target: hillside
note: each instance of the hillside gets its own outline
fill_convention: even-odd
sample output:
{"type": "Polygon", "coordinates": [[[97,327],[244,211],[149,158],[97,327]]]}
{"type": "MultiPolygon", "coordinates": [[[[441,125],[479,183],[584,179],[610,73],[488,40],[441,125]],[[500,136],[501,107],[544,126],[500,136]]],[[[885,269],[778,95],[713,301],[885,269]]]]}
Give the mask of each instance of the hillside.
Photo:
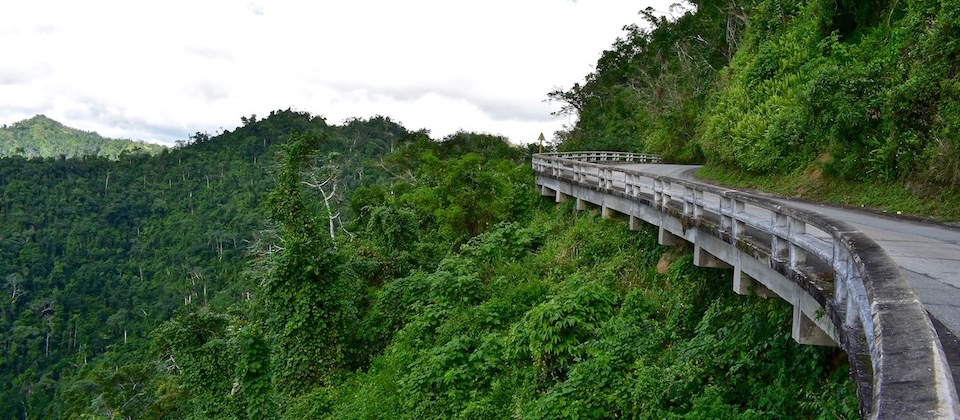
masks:
{"type": "Polygon", "coordinates": [[[579,118],[574,128],[559,134],[561,150],[600,149],[644,151],[663,154],[669,161],[707,163],[721,179],[751,186],[772,187],[779,192],[852,204],[874,205],[893,211],[915,212],[953,221],[960,220],[960,83],[960,13],[960,2],[953,0],[928,1],[810,0],[786,3],[776,0],[725,1],[691,1],[685,13],[675,12],[669,20],[649,10],[642,13],[650,29],[633,26],[601,57],[585,84],[551,92],[550,98],[563,104],[563,111],[579,118]]]}
{"type": "Polygon", "coordinates": [[[0,128],[0,157],[15,156],[48,158],[92,156],[104,157],[115,160],[123,153],[140,153],[157,154],[166,148],[160,145],[130,140],[105,138],[94,132],[83,131],[68,127],[43,115],[39,115],[0,128]]]}
{"type": "MultiPolygon", "coordinates": [[[[125,364],[138,351],[149,351],[151,331],[185,305],[211,305],[238,300],[242,291],[241,275],[247,268],[247,249],[265,228],[266,213],[259,207],[264,194],[276,184],[271,172],[276,164],[277,145],[285,143],[291,131],[329,136],[328,148],[346,151],[338,160],[343,188],[354,188],[364,163],[389,151],[390,143],[402,141],[407,131],[388,119],[354,120],[343,126],[328,126],[322,118],[290,111],[278,111],[267,118],[213,138],[196,135],[187,146],[158,153],[121,155],[116,161],[101,157],[38,160],[15,156],[0,159],[0,271],[6,298],[0,304],[0,329],[3,333],[0,367],[0,412],[57,418],[66,387],[83,383],[70,380],[81,369],[125,364]]],[[[341,193],[336,195],[336,204],[350,213],[341,193]]]]}
{"type": "Polygon", "coordinates": [[[833,349],[799,346],[790,339],[788,306],[776,301],[734,296],[728,289],[729,273],[693,267],[691,259],[657,245],[655,231],[632,232],[623,226],[540,199],[534,190],[528,152],[496,136],[461,132],[436,141],[423,132],[411,132],[383,117],[329,126],[323,118],[285,110],[213,137],[197,135],[186,146],[154,155],[124,155],[117,162],[102,158],[29,160],[21,157],[0,158],[0,272],[8,298],[1,301],[0,411],[22,418],[454,418],[601,416],[781,417],[856,416],[856,403],[844,358],[833,349]],[[662,258],[670,269],[657,271],[662,258]]]}

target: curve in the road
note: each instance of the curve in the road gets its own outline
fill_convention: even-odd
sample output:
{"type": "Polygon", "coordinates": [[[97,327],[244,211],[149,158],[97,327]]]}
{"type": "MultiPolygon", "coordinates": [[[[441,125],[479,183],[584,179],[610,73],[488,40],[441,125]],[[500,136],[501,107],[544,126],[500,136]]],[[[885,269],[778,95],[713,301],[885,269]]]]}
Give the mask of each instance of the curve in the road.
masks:
{"type": "MultiPolygon", "coordinates": [[[[960,229],[950,226],[924,222],[841,207],[765,195],[787,206],[824,215],[849,223],[873,239],[898,265],[910,281],[915,291],[926,309],[951,332],[960,332],[960,229]]],[[[618,167],[695,182],[701,182],[692,175],[700,166],[688,165],[625,164],[618,167]]]]}
{"type": "Polygon", "coordinates": [[[658,162],[657,157],[608,152],[580,152],[569,154],[535,154],[533,164],[540,191],[561,201],[566,197],[576,197],[578,209],[588,202],[602,207],[605,215],[613,210],[630,216],[631,225],[639,219],[660,226],[661,243],[692,242],[697,264],[734,267],[735,291],[754,276],[794,306],[794,338],[822,344],[834,340],[850,354],[863,414],[875,418],[952,418],[960,416],[951,365],[943,349],[960,350],[960,342],[949,331],[960,331],[960,289],[956,283],[960,269],[960,231],[954,229],[721,188],[692,179],[691,173],[697,167],[633,162],[658,162]],[[834,270],[832,284],[821,288],[813,271],[834,270]],[[813,325],[822,332],[819,339],[808,330],[813,325]]]}

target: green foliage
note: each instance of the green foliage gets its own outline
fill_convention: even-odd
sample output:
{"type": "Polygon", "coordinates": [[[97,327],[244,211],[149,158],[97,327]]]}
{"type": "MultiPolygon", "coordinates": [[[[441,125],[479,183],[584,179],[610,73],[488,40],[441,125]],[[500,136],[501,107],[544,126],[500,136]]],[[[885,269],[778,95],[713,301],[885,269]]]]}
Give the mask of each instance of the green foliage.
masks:
{"type": "Polygon", "coordinates": [[[572,290],[562,292],[548,301],[534,307],[527,312],[522,323],[512,332],[516,340],[526,344],[526,349],[538,371],[538,377],[541,383],[550,384],[564,380],[570,367],[583,358],[585,344],[597,338],[600,326],[610,318],[616,297],[610,289],[591,281],[572,290]]]}
{"type": "Polygon", "coordinates": [[[831,350],[798,345],[789,337],[790,306],[778,301],[739,297],[728,291],[729,273],[693,267],[689,254],[672,264],[665,275],[657,274],[653,265],[666,249],[656,245],[655,231],[630,232],[620,223],[599,222],[594,217],[569,217],[566,210],[536,212],[527,222],[502,224],[480,235],[441,262],[433,272],[421,272],[386,284],[378,293],[366,325],[383,327],[384,352],[371,360],[369,371],[357,373],[313,401],[323,406],[323,418],[555,418],[596,417],[684,418],[856,417],[857,406],[843,357],[831,350]]]}
{"type": "Polygon", "coordinates": [[[695,268],[687,256],[674,263],[665,275],[653,269],[664,251],[651,231],[632,232],[621,225],[537,199],[525,153],[499,137],[462,132],[436,143],[422,132],[409,133],[384,118],[353,120],[338,128],[306,113],[281,111],[216,137],[197,135],[190,145],[155,156],[75,160],[1,160],[0,269],[8,299],[0,307],[5,335],[2,409],[22,417],[281,418],[726,417],[815,417],[828,413],[849,416],[856,407],[843,361],[830,351],[794,345],[787,330],[789,311],[782,303],[737,297],[728,291],[729,273],[695,268]],[[323,180],[338,184],[337,195],[318,187],[323,180]]]}
{"type": "Polygon", "coordinates": [[[386,284],[376,292],[373,302],[361,329],[377,352],[382,351],[390,341],[396,332],[412,320],[417,311],[427,304],[428,291],[430,285],[428,276],[423,273],[415,273],[410,276],[394,280],[386,284]]]}
{"type": "MultiPolygon", "coordinates": [[[[335,150],[355,150],[339,160],[341,191],[353,189],[362,179],[374,182],[384,175],[377,170],[377,154],[402,145],[407,131],[384,117],[352,121],[344,126],[328,126],[323,119],[290,110],[273,112],[268,116],[217,136],[195,135],[189,144],[156,154],[125,154],[116,161],[89,156],[77,159],[8,157],[0,160],[0,280],[9,299],[0,304],[0,328],[4,333],[0,371],[0,411],[16,417],[49,418],[116,413],[167,413],[180,418],[188,413],[213,412],[224,388],[212,375],[194,383],[196,392],[182,392],[179,370],[157,371],[140,367],[161,363],[150,349],[157,337],[150,332],[172,318],[179,307],[188,313],[204,309],[220,316],[235,304],[257,300],[261,275],[248,275],[248,247],[276,250],[279,240],[264,227],[263,195],[276,184],[270,170],[275,167],[276,145],[285,144],[293,131],[328,136],[320,155],[335,150]]],[[[239,387],[229,401],[240,401],[229,413],[270,412],[275,404],[263,399],[248,407],[240,378],[271,378],[273,369],[268,357],[263,371],[235,365],[243,352],[233,338],[184,343],[183,348],[208,346],[210,351],[231,353],[215,370],[227,370],[222,379],[239,387]]],[[[231,313],[229,325],[246,326],[251,319],[231,313]]],[[[272,343],[261,322],[256,330],[266,343],[272,343]]],[[[334,203],[349,215],[349,201],[334,203]]],[[[262,308],[241,306],[244,312],[260,313],[262,308]]],[[[315,209],[317,201],[308,199],[307,212],[315,209]]]]}
{"type": "Polygon", "coordinates": [[[561,150],[617,150],[660,153],[668,160],[684,162],[702,160],[700,145],[695,142],[700,118],[717,71],[729,62],[746,21],[742,7],[732,3],[695,2],[697,6],[686,10],[674,9],[679,16],[669,20],[656,15],[654,10],[649,8],[640,12],[650,29],[632,25],[626,27],[626,37],[617,40],[610,50],[604,51],[597,63],[595,71],[587,76],[585,85],[576,84],[570,89],[550,92],[549,99],[565,104],[561,113],[578,116],[577,124],[561,135],[561,150]]]}
{"type": "Polygon", "coordinates": [[[312,389],[329,383],[334,375],[344,367],[344,342],[348,337],[351,324],[351,288],[339,275],[341,262],[330,238],[322,229],[324,215],[311,210],[304,193],[300,175],[304,165],[324,141],[323,137],[297,133],[292,135],[285,150],[285,159],[278,175],[277,186],[269,195],[267,201],[275,222],[279,223],[282,250],[267,257],[264,262],[267,276],[260,293],[267,314],[266,323],[272,346],[273,386],[282,395],[296,396],[312,389]]]}
{"type": "Polygon", "coordinates": [[[129,140],[104,138],[96,133],[72,129],[42,115],[38,115],[29,119],[17,122],[9,126],[4,125],[0,130],[0,157],[19,156],[27,158],[74,158],[86,156],[96,156],[116,160],[122,155],[143,153],[156,154],[164,151],[165,147],[155,144],[129,140]]]}
{"type": "Polygon", "coordinates": [[[353,224],[362,240],[355,245],[350,264],[353,270],[370,284],[382,284],[386,278],[404,277],[416,269],[435,265],[451,250],[462,246],[474,237],[499,223],[519,220],[529,213],[536,197],[529,185],[531,175],[521,149],[511,146],[503,138],[471,133],[458,133],[438,143],[426,141],[418,134],[387,158],[384,168],[393,175],[390,181],[358,188],[350,199],[358,220],[353,224]]]}
{"type": "Polygon", "coordinates": [[[273,398],[273,389],[271,385],[269,364],[270,354],[270,348],[262,334],[253,327],[245,327],[240,329],[237,338],[240,351],[240,356],[237,366],[237,377],[240,381],[242,394],[247,403],[246,416],[253,419],[262,418],[270,418],[275,416],[275,408],[273,398]]]}
{"type": "Polygon", "coordinates": [[[236,390],[234,367],[239,351],[231,318],[204,310],[185,313],[161,325],[154,333],[160,358],[164,363],[160,369],[173,370],[181,374],[176,378],[184,400],[188,399],[193,402],[189,408],[181,406],[186,415],[193,417],[238,417],[243,411],[243,402],[236,390]]]}
{"type": "Polygon", "coordinates": [[[716,162],[758,172],[787,173],[822,163],[825,175],[851,180],[914,183],[918,192],[952,189],[957,178],[954,128],[947,114],[956,106],[951,79],[955,77],[956,45],[939,36],[956,25],[955,4],[929,5],[926,1],[886,4],[867,2],[808,2],[772,37],[748,37],[750,47],[742,49],[731,67],[732,78],[715,96],[716,104],[709,113],[702,142],[716,162]],[[782,98],[793,98],[772,108],[767,105],[782,98]],[[762,95],[746,95],[741,92],[756,92],[762,95]]]}
{"type": "MultiPolygon", "coordinates": [[[[805,164],[817,156],[818,147],[817,140],[798,138],[803,128],[793,119],[806,114],[798,112],[800,96],[812,73],[811,69],[820,59],[818,21],[787,16],[791,21],[791,31],[756,42],[752,36],[763,36],[750,34],[745,41],[748,45],[737,54],[730,66],[734,70],[727,81],[713,97],[711,105],[705,116],[705,128],[701,143],[706,154],[718,163],[738,165],[749,171],[762,172],[784,172],[805,164]],[[760,43],[753,50],[753,42],[760,43]]],[[[782,18],[778,10],[774,18],[782,18]]]]}
{"type": "Polygon", "coordinates": [[[673,9],[671,19],[655,16],[652,10],[641,12],[650,27],[631,26],[598,60],[595,71],[587,75],[585,84],[549,93],[549,99],[563,103],[562,113],[578,116],[576,125],[557,135],[562,150],[619,150],[661,153],[668,161],[699,162],[766,175],[813,176],[868,185],[878,183],[902,185],[923,201],[960,195],[960,129],[960,85],[957,81],[960,58],[960,4],[955,0],[921,1],[842,0],[786,2],[778,0],[753,0],[744,2],[690,1],[686,13],[673,9]]]}

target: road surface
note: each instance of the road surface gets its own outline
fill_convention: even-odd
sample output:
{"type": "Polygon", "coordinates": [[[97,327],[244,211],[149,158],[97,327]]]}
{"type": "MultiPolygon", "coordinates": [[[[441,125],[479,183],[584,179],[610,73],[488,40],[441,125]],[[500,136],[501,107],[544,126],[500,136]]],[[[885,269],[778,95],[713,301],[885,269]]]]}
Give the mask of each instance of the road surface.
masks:
{"type": "MultiPolygon", "coordinates": [[[[792,207],[814,212],[845,221],[865,233],[884,249],[911,282],[918,297],[931,316],[947,327],[954,337],[960,330],[960,228],[918,221],[854,209],[782,198],[758,193],[792,207]]],[[[705,183],[691,176],[700,166],[659,164],[617,164],[618,167],[697,182],[705,183]]]]}

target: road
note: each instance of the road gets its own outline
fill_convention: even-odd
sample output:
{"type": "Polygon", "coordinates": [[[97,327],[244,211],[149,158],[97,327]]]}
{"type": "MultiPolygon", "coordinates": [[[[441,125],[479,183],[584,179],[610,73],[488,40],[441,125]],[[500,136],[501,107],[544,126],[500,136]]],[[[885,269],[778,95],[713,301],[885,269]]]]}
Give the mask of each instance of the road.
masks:
{"type": "MultiPolygon", "coordinates": [[[[911,282],[918,297],[928,312],[953,333],[950,339],[956,341],[956,333],[960,332],[960,229],[933,223],[928,223],[847,208],[787,199],[758,193],[792,207],[814,212],[845,221],[865,233],[884,249],[911,282]]],[[[704,183],[691,175],[700,166],[659,164],[618,164],[619,167],[696,182],[704,183]]]]}

